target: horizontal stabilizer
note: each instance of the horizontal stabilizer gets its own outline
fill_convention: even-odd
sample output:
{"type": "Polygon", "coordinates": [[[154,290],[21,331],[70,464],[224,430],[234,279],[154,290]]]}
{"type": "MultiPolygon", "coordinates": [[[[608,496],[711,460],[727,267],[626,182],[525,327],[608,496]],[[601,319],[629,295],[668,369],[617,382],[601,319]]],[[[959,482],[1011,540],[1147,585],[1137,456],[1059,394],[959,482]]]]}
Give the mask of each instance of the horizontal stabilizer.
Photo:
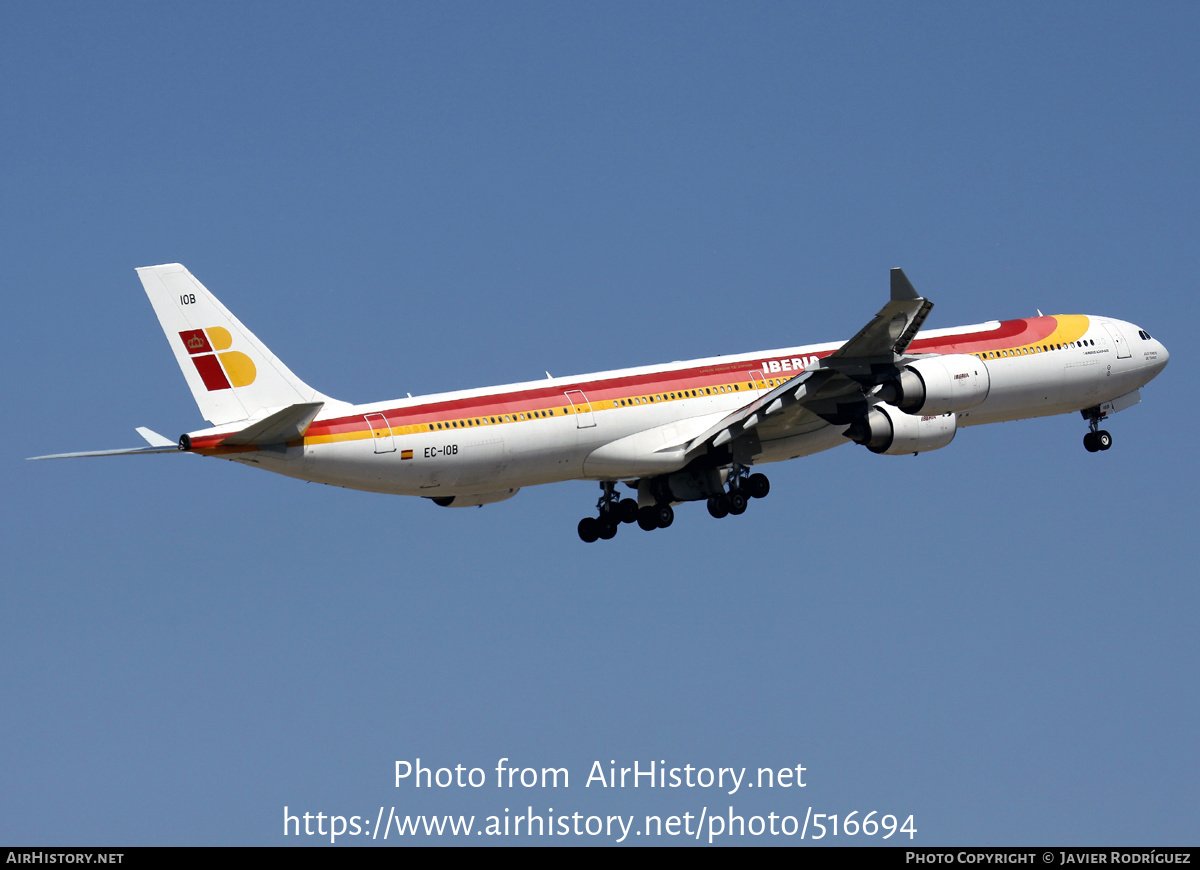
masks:
{"type": "Polygon", "coordinates": [[[148,453],[179,453],[180,449],[177,443],[145,427],[138,427],[137,431],[151,446],[110,450],[78,452],[29,457],[32,460],[67,458],[78,458],[121,455],[128,455],[148,453]]]}
{"type": "Polygon", "coordinates": [[[265,446],[285,443],[302,437],[308,427],[325,404],[322,402],[293,404],[274,413],[221,440],[222,446],[265,446]]]}
{"type": "Polygon", "coordinates": [[[133,448],[97,451],[78,452],[31,457],[27,458],[33,460],[68,458],[76,458],[154,453],[180,453],[178,445],[172,444],[168,446],[150,446],[133,448]]]}

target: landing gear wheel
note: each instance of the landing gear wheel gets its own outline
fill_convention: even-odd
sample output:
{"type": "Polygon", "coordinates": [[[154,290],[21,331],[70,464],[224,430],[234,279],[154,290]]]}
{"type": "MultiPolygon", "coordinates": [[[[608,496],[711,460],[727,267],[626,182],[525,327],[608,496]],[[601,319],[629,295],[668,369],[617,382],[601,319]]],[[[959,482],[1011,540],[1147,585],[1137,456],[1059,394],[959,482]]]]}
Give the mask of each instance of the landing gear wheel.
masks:
{"type": "Polygon", "coordinates": [[[616,536],[619,525],[618,520],[610,515],[606,515],[598,520],[598,532],[600,539],[609,540],[616,536]]]}
{"type": "Polygon", "coordinates": [[[762,473],[754,473],[746,480],[746,488],[750,496],[754,498],[764,498],[770,492],[770,483],[768,478],[762,473]]]}
{"type": "Polygon", "coordinates": [[[658,523],[657,508],[650,506],[641,508],[638,512],[637,519],[638,526],[645,531],[652,531],[659,527],[658,523]]]}
{"type": "Polygon", "coordinates": [[[600,525],[598,519],[591,517],[586,517],[578,523],[578,532],[580,539],[586,543],[595,542],[600,536],[600,525]]]}
{"type": "Polygon", "coordinates": [[[657,520],[657,524],[659,528],[668,528],[673,522],[674,514],[673,508],[668,504],[655,505],[654,509],[657,520]]]}
{"type": "Polygon", "coordinates": [[[1097,446],[1099,450],[1104,451],[1110,449],[1112,445],[1112,438],[1109,432],[1105,430],[1100,430],[1095,433],[1094,442],[1097,446]]]}
{"type": "Polygon", "coordinates": [[[729,513],[733,515],[740,515],[745,512],[747,505],[747,496],[740,491],[735,490],[727,495],[729,509],[729,513]]]}
{"type": "Polygon", "coordinates": [[[723,495],[718,495],[710,496],[707,502],[708,511],[712,517],[719,519],[723,518],[729,514],[729,506],[727,496],[723,495]]]}
{"type": "Polygon", "coordinates": [[[620,501],[616,507],[616,515],[621,523],[632,523],[637,521],[638,515],[638,505],[636,500],[628,498],[620,501]]]}
{"type": "Polygon", "coordinates": [[[1097,443],[1096,433],[1092,432],[1088,432],[1084,437],[1083,441],[1086,451],[1094,453],[1101,449],[1097,443]]]}

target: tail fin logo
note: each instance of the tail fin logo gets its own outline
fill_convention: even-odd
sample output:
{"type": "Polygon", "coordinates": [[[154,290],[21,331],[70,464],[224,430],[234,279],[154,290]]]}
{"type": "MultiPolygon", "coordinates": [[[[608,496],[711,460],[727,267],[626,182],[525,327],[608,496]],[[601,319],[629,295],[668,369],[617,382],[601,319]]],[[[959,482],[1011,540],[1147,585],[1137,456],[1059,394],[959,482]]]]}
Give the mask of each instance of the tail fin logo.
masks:
{"type": "Polygon", "coordinates": [[[246,354],[231,350],[232,340],[230,332],[222,327],[213,327],[205,329],[186,330],[178,333],[206,388],[209,392],[248,386],[254,382],[257,372],[253,361],[246,354]]]}

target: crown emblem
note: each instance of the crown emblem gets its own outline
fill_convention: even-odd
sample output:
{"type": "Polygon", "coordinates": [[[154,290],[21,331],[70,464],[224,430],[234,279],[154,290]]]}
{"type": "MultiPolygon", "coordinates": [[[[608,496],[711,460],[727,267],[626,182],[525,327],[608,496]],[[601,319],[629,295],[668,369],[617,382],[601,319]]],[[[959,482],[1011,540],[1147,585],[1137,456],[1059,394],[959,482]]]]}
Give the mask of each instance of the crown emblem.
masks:
{"type": "Polygon", "coordinates": [[[194,335],[186,342],[189,349],[205,349],[205,344],[202,339],[194,335]]]}

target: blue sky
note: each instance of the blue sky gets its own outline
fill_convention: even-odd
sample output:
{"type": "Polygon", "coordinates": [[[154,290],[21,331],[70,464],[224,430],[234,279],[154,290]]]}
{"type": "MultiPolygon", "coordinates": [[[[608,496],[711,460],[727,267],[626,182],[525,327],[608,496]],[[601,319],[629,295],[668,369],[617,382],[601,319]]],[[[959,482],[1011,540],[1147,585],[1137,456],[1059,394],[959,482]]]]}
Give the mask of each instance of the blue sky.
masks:
{"type": "Polygon", "coordinates": [[[505,808],[576,813],[889,813],[915,816],[916,844],[1180,844],[1197,840],[1199,698],[1195,404],[1186,378],[1198,348],[1188,318],[1197,284],[1198,11],[1194,4],[230,4],[13,4],[0,31],[3,257],[8,382],[0,630],[0,842],[39,844],[282,844],[282,812],[498,814],[505,808]],[[301,483],[221,462],[169,456],[27,464],[31,454],[137,445],[136,425],[174,435],[203,425],[133,271],[136,266],[182,261],[307,382],[338,398],[361,401],[850,337],[886,299],[888,267],[899,265],[936,305],[930,327],[1063,311],[1136,320],[1171,349],[1172,366],[1110,424],[1115,449],[1088,455],[1078,415],[965,430],[947,450],[900,459],[849,447],[770,468],[772,494],[741,517],[713,522],[700,504],[680,507],[672,529],[585,547],[573,530],[598,495],[590,482],[526,489],[510,502],[470,511],[301,483]],[[804,791],[607,790],[582,786],[592,763],[807,768],[804,791]],[[393,764],[418,757],[431,766],[564,766],[573,778],[568,790],[395,789],[393,764]]]}

